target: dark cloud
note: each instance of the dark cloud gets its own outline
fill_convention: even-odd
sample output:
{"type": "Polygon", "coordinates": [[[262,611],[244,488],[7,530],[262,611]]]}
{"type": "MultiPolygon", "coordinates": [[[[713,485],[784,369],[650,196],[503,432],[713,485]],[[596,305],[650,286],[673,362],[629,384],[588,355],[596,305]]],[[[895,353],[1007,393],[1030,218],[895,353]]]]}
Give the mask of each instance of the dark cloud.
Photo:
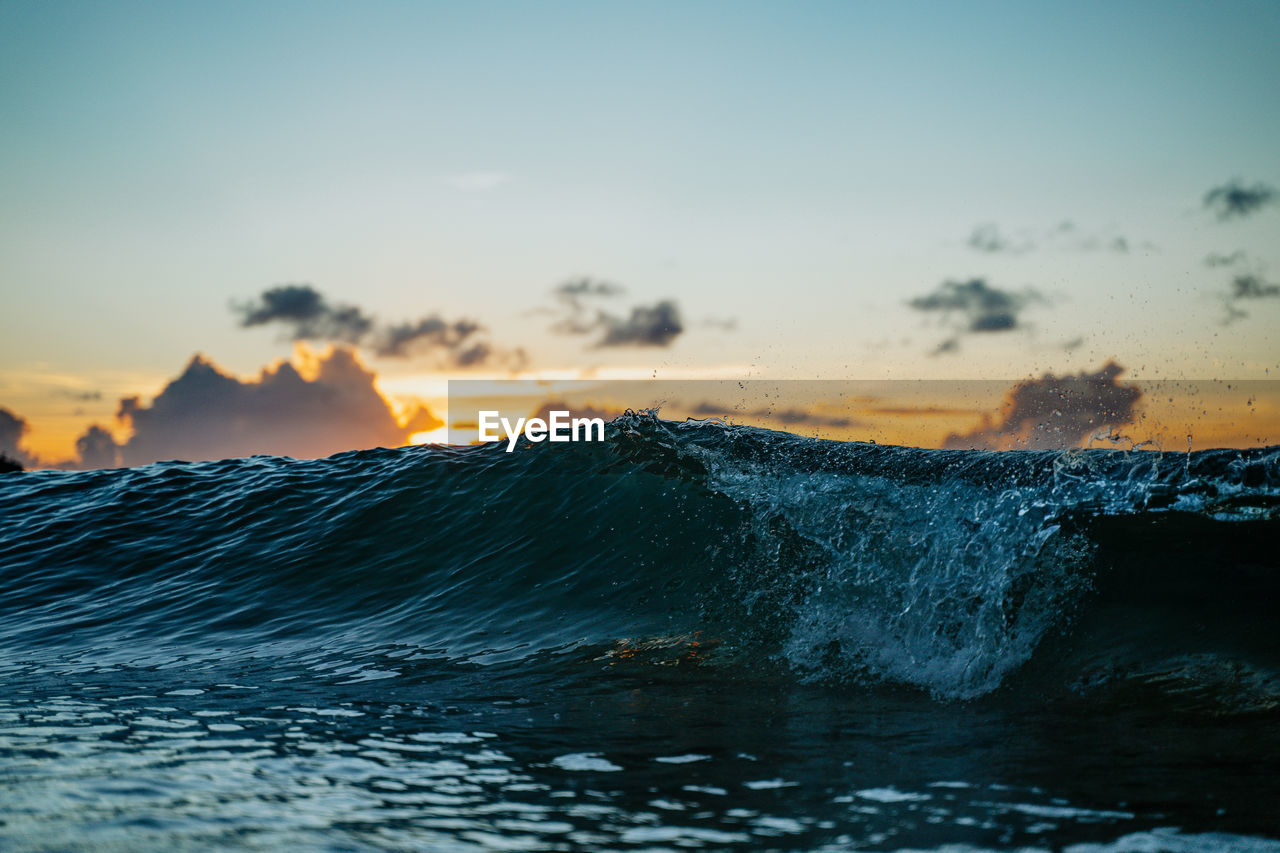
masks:
{"type": "Polygon", "coordinates": [[[597,347],[653,346],[668,347],[684,330],[678,306],[673,300],[662,300],[651,306],[634,306],[626,318],[602,314],[601,319],[605,334],[596,344],[597,347]]]}
{"type": "Polygon", "coordinates": [[[1132,422],[1142,391],[1134,386],[1122,385],[1117,381],[1124,368],[1114,362],[1109,362],[1097,371],[1059,377],[1049,373],[1040,378],[1019,383],[1011,388],[996,421],[987,415],[980,426],[965,434],[951,434],[943,441],[943,447],[957,449],[1062,449],[1079,446],[1096,433],[1132,422]]]}
{"type": "Polygon", "coordinates": [[[97,401],[102,399],[102,393],[96,390],[86,391],[77,391],[69,389],[57,389],[54,393],[58,396],[67,398],[72,400],[84,402],[97,401]]]}
{"type": "Polygon", "coordinates": [[[492,365],[511,370],[520,370],[527,364],[527,357],[523,348],[503,349],[496,347],[484,337],[486,329],[478,323],[468,320],[446,321],[435,314],[412,323],[395,324],[383,327],[374,340],[374,352],[381,357],[409,357],[415,352],[433,353],[444,358],[444,366],[466,368],[492,365]]]}
{"type": "Polygon", "coordinates": [[[968,240],[969,247],[975,250],[991,254],[1002,253],[1019,253],[1032,249],[1033,245],[1025,241],[1016,241],[1002,234],[994,223],[987,223],[975,227],[968,240]]]}
{"type": "Polygon", "coordinates": [[[625,294],[624,288],[611,282],[585,277],[566,281],[554,288],[552,293],[560,304],[560,310],[550,312],[561,315],[552,327],[552,331],[558,334],[573,335],[591,334],[602,328],[610,315],[598,307],[592,307],[599,300],[608,300],[625,294]]]}
{"type": "Polygon", "coordinates": [[[1204,258],[1204,265],[1211,268],[1230,266],[1243,263],[1247,260],[1247,254],[1242,250],[1238,250],[1229,254],[1215,253],[1211,253],[1204,258]]]}
{"type": "Polygon", "coordinates": [[[240,326],[251,327],[275,323],[289,327],[294,340],[333,341],[356,344],[373,329],[373,320],[356,307],[348,305],[331,305],[316,289],[304,284],[285,284],[265,290],[255,301],[232,306],[240,316],[240,326]]]}
{"type": "Polygon", "coordinates": [[[1260,182],[1246,187],[1240,180],[1236,179],[1208,190],[1203,199],[1203,206],[1214,213],[1220,221],[1247,217],[1276,202],[1279,195],[1275,188],[1260,182]]]}
{"type": "Polygon", "coordinates": [[[109,433],[96,425],[91,427],[75,442],[79,459],[52,462],[25,450],[20,446],[23,438],[29,431],[29,425],[25,419],[6,409],[0,407],[0,471],[53,467],[67,469],[102,467],[109,467],[115,444],[109,433]]]}
{"type": "MultiPolygon", "coordinates": [[[[457,366],[462,367],[476,366],[487,362],[493,354],[492,348],[488,343],[481,341],[461,350],[455,351],[454,361],[457,366]]],[[[522,350],[519,358],[521,365],[523,362],[522,350]]]]}
{"type": "Polygon", "coordinates": [[[976,278],[965,281],[945,281],[931,293],[909,300],[908,305],[915,310],[939,315],[944,323],[955,327],[956,334],[941,343],[934,352],[943,353],[958,349],[960,335],[1009,331],[1021,327],[1019,314],[1029,306],[1038,303],[1047,303],[1047,299],[1035,290],[1010,291],[991,286],[985,279],[976,278]]]}
{"type": "Polygon", "coordinates": [[[1265,265],[1250,258],[1242,249],[1228,254],[1213,253],[1205,257],[1204,264],[1211,268],[1226,268],[1231,270],[1231,277],[1224,290],[1219,292],[1225,311],[1223,323],[1228,324],[1248,317],[1249,313],[1244,306],[1250,303],[1255,303],[1280,297],[1280,285],[1267,279],[1265,265]]]}
{"type": "MultiPolygon", "coordinates": [[[[404,444],[407,434],[373,384],[374,374],[359,364],[351,350],[336,348],[316,361],[312,378],[305,378],[288,362],[263,370],[257,379],[244,381],[228,375],[202,356],[195,356],[183,371],[147,406],[134,397],[121,400],[118,416],[134,433],[119,449],[121,462],[129,466],[170,459],[199,460],[266,454],[313,458],[351,449],[404,444]]],[[[106,443],[96,437],[84,446],[95,452],[106,443]]]]}
{"type": "Polygon", "coordinates": [[[120,449],[113,436],[104,428],[94,423],[76,440],[75,445],[79,462],[79,467],[89,469],[118,467],[120,463],[120,449]]]}
{"type": "Polygon", "coordinates": [[[1249,316],[1248,312],[1241,307],[1241,303],[1256,302],[1280,297],[1280,284],[1267,281],[1259,273],[1243,273],[1233,277],[1223,301],[1227,314],[1224,322],[1228,324],[1249,316]]]}
{"type": "Polygon", "coordinates": [[[447,321],[436,314],[415,321],[388,325],[380,330],[374,348],[377,355],[387,357],[406,357],[415,347],[440,348],[454,351],[466,344],[468,338],[483,330],[480,324],[469,320],[447,321]]]}
{"type": "Polygon", "coordinates": [[[974,227],[966,244],[974,250],[989,254],[1021,255],[1043,248],[1086,252],[1095,251],[1108,251],[1122,254],[1130,252],[1131,245],[1128,238],[1105,231],[1091,234],[1081,233],[1073,222],[1065,220],[1052,228],[1040,231],[1024,229],[1016,236],[1005,234],[995,223],[985,223],[974,227]]]}
{"type": "Polygon", "coordinates": [[[435,313],[415,320],[383,325],[354,305],[332,305],[320,292],[306,284],[286,284],[266,290],[254,301],[233,306],[243,327],[273,324],[285,326],[293,339],[370,346],[377,357],[406,358],[420,353],[440,356],[447,367],[473,367],[495,362],[517,370],[525,364],[524,351],[500,349],[485,339],[486,328],[476,321],[465,319],[449,321],[435,313]]]}
{"type": "Polygon", "coordinates": [[[421,405],[402,426],[374,385],[374,374],[360,364],[352,350],[336,346],[327,353],[313,357],[304,374],[290,362],[263,369],[257,378],[244,381],[225,373],[200,354],[148,404],[135,397],[121,399],[116,417],[122,425],[131,429],[130,438],[119,444],[105,427],[94,423],[74,442],[78,459],[56,463],[38,460],[17,446],[28,427],[23,419],[0,408],[0,452],[28,467],[97,468],[139,465],[168,459],[203,460],[266,454],[313,459],[352,449],[404,445],[410,434],[439,427],[442,422],[421,405]]]}
{"type": "Polygon", "coordinates": [[[404,356],[415,343],[425,343],[429,346],[442,347],[453,350],[464,345],[472,335],[484,329],[480,324],[470,320],[455,320],[450,323],[434,313],[414,323],[397,323],[384,328],[378,343],[374,350],[380,356],[404,356]]]}
{"type": "Polygon", "coordinates": [[[553,292],[557,297],[576,306],[582,305],[584,298],[599,297],[610,297],[619,296],[625,294],[625,288],[608,281],[584,277],[569,280],[556,287],[553,292]]]}
{"type": "Polygon", "coordinates": [[[934,348],[933,355],[942,355],[958,351],[960,346],[960,342],[958,337],[953,336],[942,341],[934,348]]]}
{"type": "Polygon", "coordinates": [[[967,281],[946,281],[932,293],[910,300],[908,305],[917,310],[927,312],[940,312],[944,317],[959,313],[966,318],[967,331],[975,333],[1011,330],[1017,327],[1019,313],[1032,301],[1043,301],[1043,297],[1033,291],[1018,293],[1004,290],[991,286],[983,279],[971,279],[967,281]]]}
{"type": "Polygon", "coordinates": [[[5,408],[0,407],[0,457],[6,458],[23,467],[29,467],[33,461],[20,446],[21,441],[28,430],[28,425],[25,419],[5,408]]]}
{"type": "Polygon", "coordinates": [[[1239,275],[1232,280],[1231,299],[1258,299],[1275,297],[1280,294],[1280,285],[1265,282],[1258,275],[1239,275]]]}
{"type": "Polygon", "coordinates": [[[658,301],[652,305],[635,305],[626,315],[612,312],[598,306],[598,301],[613,299],[625,293],[624,289],[615,284],[598,279],[580,278],[564,282],[552,291],[562,307],[563,315],[551,328],[554,333],[569,335],[600,334],[593,346],[597,348],[616,347],[668,347],[685,329],[677,303],[670,299],[658,301]]]}

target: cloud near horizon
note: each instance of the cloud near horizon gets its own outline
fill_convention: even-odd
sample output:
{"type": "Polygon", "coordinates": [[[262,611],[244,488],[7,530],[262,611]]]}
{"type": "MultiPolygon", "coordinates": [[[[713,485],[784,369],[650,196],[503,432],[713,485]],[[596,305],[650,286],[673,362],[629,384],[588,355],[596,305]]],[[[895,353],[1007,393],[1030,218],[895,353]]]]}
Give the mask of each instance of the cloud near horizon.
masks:
{"type": "MultiPolygon", "coordinates": [[[[305,376],[290,361],[264,368],[255,379],[241,380],[224,372],[209,359],[199,354],[147,405],[137,397],[122,398],[117,417],[133,430],[130,439],[114,447],[120,463],[131,466],[172,459],[192,461],[268,454],[310,459],[359,448],[404,445],[410,433],[425,425],[422,409],[404,426],[397,422],[388,404],[374,386],[374,374],[360,364],[352,350],[335,346],[329,352],[314,356],[305,376]]],[[[84,467],[94,467],[112,454],[106,431],[95,425],[76,442],[84,467]]]]}
{"type": "Polygon", "coordinates": [[[318,354],[300,344],[294,362],[282,361],[262,369],[256,378],[242,380],[227,373],[200,353],[147,404],[136,396],[121,398],[115,418],[131,435],[120,443],[106,426],[91,423],[75,441],[76,458],[58,461],[40,458],[19,446],[29,427],[24,418],[0,407],[0,453],[28,468],[91,469],[141,465],[164,460],[200,461],[265,454],[305,458],[317,458],[351,450],[382,446],[395,447],[408,443],[412,435],[442,426],[443,422],[421,404],[398,421],[390,405],[374,385],[375,374],[360,363],[354,351],[338,345],[318,354]]]}
{"type": "Polygon", "coordinates": [[[111,433],[98,424],[93,424],[76,440],[75,444],[78,460],[78,467],[90,469],[119,467],[120,463],[120,448],[111,433]]]}
{"type": "Polygon", "coordinates": [[[1096,433],[1132,423],[1135,415],[1135,406],[1142,396],[1141,389],[1116,381],[1125,369],[1112,360],[1096,371],[1060,376],[1048,372],[1039,378],[1018,383],[1010,389],[995,422],[991,415],[984,415],[981,424],[966,434],[949,434],[942,443],[943,448],[1000,450],[1017,449],[1067,449],[1079,446],[1096,433]]]}
{"type": "Polygon", "coordinates": [[[4,457],[24,467],[30,467],[35,460],[20,445],[22,440],[29,428],[27,421],[15,413],[0,406],[0,457],[4,457]]]}
{"type": "MultiPolygon", "coordinates": [[[[116,467],[119,463],[118,446],[109,432],[97,424],[91,425],[75,442],[77,458],[67,460],[51,461],[23,448],[20,442],[31,429],[26,419],[7,409],[0,407],[0,458],[6,459],[26,469],[46,469],[51,468],[68,470],[111,467],[116,467]]],[[[0,473],[5,467],[0,464],[0,473]]]]}

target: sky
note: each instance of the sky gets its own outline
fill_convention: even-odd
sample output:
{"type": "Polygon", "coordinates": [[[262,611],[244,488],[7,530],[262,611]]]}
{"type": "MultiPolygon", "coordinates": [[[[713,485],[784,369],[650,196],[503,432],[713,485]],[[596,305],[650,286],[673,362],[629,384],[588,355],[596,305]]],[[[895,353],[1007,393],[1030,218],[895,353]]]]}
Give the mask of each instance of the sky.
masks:
{"type": "Polygon", "coordinates": [[[310,382],[325,346],[351,347],[402,423],[443,377],[510,373],[563,375],[603,368],[638,375],[842,379],[1009,379],[1095,370],[1114,360],[1130,378],[1264,380],[1280,366],[1280,195],[1280,8],[1275,3],[563,2],[0,3],[0,406],[22,420],[28,457],[67,458],[91,422],[125,443],[140,424],[121,416],[121,398],[145,408],[200,355],[247,384],[291,358],[310,382]],[[309,326],[265,296],[283,285],[310,289],[309,326]],[[366,333],[330,322],[345,307],[369,322],[366,333]]]}

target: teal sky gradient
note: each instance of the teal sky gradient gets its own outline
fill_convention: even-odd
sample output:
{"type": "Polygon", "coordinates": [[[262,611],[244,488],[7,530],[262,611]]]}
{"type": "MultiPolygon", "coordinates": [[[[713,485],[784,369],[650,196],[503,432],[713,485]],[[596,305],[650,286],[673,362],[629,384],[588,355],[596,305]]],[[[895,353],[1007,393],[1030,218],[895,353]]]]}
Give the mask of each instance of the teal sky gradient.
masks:
{"type": "MultiPolygon", "coordinates": [[[[760,374],[826,377],[1013,376],[1090,366],[1112,356],[1139,374],[1256,377],[1277,364],[1276,304],[1261,304],[1230,328],[1219,323],[1224,274],[1200,264],[1206,252],[1245,249],[1273,280],[1280,276],[1280,211],[1273,207],[1242,221],[1221,224],[1199,206],[1204,191],[1233,177],[1280,183],[1280,7],[1275,3],[388,3],[64,4],[0,2],[0,241],[0,362],[13,376],[35,367],[93,376],[110,371],[173,375],[196,349],[243,373],[288,352],[272,331],[237,329],[227,304],[282,282],[305,282],[393,321],[435,311],[481,319],[504,345],[526,347],[536,368],[609,363],[656,366],[747,365],[760,374]],[[634,302],[677,297],[691,328],[670,350],[584,351],[582,340],[550,336],[546,318],[530,315],[557,282],[582,273],[621,282],[634,302]],[[947,279],[975,277],[1050,294],[1053,304],[1026,312],[1031,332],[967,337],[957,355],[929,356],[942,334],[904,304],[947,279]],[[1053,246],[1015,256],[982,255],[965,244],[977,224],[1043,235],[1067,219],[1084,235],[1125,236],[1128,255],[1053,246]],[[736,333],[701,327],[705,317],[738,319],[736,333]],[[1086,343],[1069,354],[1060,343],[1080,336],[1086,343]]],[[[423,364],[384,361],[380,373],[422,370],[423,364]]]]}

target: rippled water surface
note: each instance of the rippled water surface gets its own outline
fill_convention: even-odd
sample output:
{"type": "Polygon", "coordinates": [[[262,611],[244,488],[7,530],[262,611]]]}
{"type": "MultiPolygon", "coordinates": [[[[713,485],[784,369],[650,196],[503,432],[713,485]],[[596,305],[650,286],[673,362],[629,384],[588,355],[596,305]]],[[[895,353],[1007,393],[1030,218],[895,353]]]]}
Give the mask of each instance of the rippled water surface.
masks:
{"type": "Polygon", "coordinates": [[[408,653],[380,662],[405,674],[367,682],[315,670],[215,665],[85,673],[71,679],[11,670],[0,712],[2,831],[8,849],[206,849],[212,846],[336,849],[588,849],[604,847],[926,847],[959,842],[987,846],[1111,843],[1147,833],[1176,834],[1177,842],[1200,850],[1231,841],[1221,829],[1262,836],[1275,831],[1275,782],[1280,744],[1274,716],[1209,724],[1196,712],[1178,720],[1124,703],[1101,712],[1071,700],[1031,709],[987,701],[943,707],[915,695],[850,695],[838,688],[799,685],[780,675],[733,682],[697,671],[602,673],[598,662],[583,662],[574,683],[559,688],[516,673],[456,672],[408,653]]]}

